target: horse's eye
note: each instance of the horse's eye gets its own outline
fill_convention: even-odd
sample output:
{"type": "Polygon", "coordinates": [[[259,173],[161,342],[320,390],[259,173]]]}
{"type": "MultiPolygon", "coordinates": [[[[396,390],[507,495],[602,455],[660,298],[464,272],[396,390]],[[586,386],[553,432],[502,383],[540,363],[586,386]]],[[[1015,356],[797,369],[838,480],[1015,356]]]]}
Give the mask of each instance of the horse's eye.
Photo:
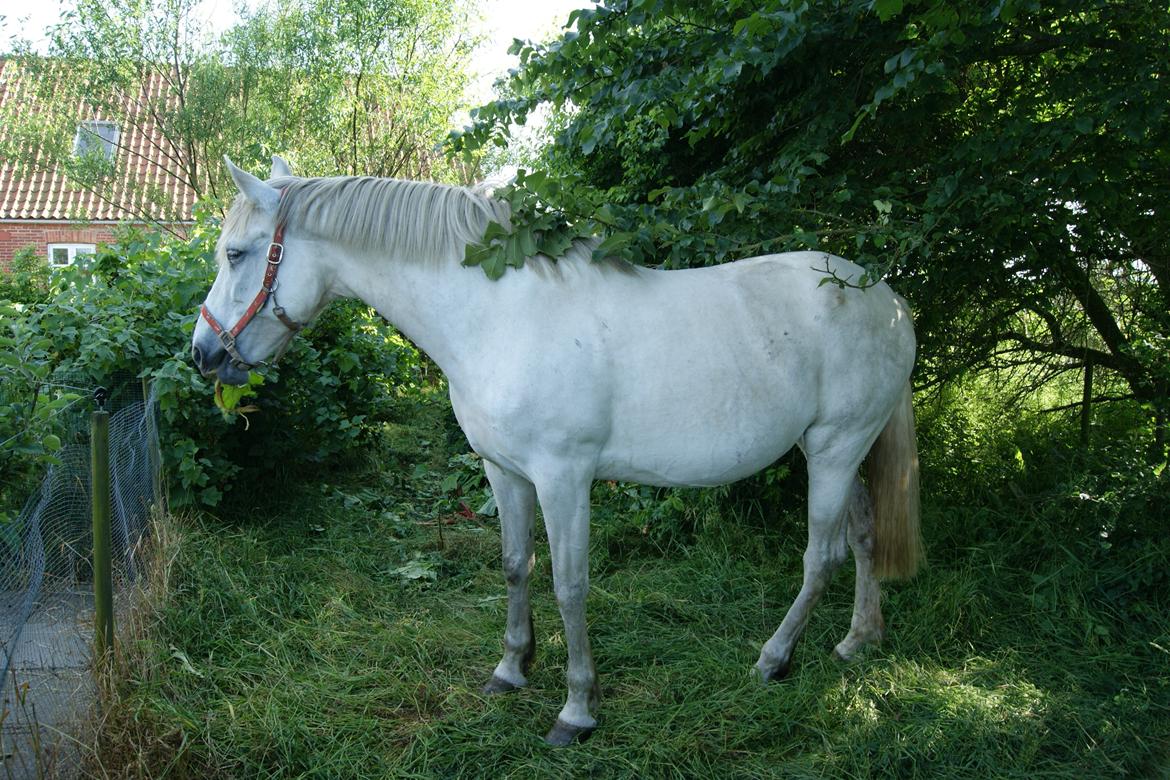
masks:
{"type": "Polygon", "coordinates": [[[226,257],[230,264],[234,265],[244,258],[245,253],[243,250],[235,249],[227,249],[225,253],[226,257]]]}

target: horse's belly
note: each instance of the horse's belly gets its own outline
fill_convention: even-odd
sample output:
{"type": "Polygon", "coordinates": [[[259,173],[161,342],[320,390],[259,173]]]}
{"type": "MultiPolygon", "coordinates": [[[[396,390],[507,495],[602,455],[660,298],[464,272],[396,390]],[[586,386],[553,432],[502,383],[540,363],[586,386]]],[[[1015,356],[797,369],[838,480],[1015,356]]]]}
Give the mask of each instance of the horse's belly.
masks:
{"type": "Polygon", "coordinates": [[[817,415],[818,354],[800,342],[795,325],[774,327],[727,304],[724,316],[704,318],[698,324],[682,316],[639,340],[629,339],[614,347],[615,357],[608,367],[611,392],[609,433],[599,457],[598,474],[601,478],[634,481],[658,485],[718,485],[741,479],[761,470],[792,448],[817,415]]]}
{"type": "Polygon", "coordinates": [[[809,424],[805,414],[784,414],[774,406],[765,413],[762,408],[759,415],[745,414],[742,408],[729,415],[713,414],[690,417],[684,412],[664,415],[651,425],[639,424],[621,425],[621,418],[617,417],[611,435],[598,457],[597,478],[666,486],[707,486],[724,484],[750,476],[768,466],[792,447],[809,424]]]}
{"type": "Polygon", "coordinates": [[[596,473],[596,479],[623,481],[666,487],[698,487],[720,485],[739,480],[761,471],[789,449],[785,448],[769,449],[764,455],[758,452],[710,453],[711,457],[696,457],[690,454],[681,456],[676,453],[640,453],[635,457],[626,456],[621,453],[605,453],[596,473]]]}

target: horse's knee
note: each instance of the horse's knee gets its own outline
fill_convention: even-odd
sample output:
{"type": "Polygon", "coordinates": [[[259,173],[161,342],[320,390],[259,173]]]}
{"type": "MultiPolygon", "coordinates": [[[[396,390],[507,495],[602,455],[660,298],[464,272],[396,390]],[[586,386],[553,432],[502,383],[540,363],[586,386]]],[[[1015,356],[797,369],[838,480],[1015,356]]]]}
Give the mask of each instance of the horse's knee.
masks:
{"type": "Polygon", "coordinates": [[[505,581],[509,587],[523,586],[528,580],[532,566],[532,556],[527,556],[520,554],[504,554],[503,559],[503,566],[505,581]]]}

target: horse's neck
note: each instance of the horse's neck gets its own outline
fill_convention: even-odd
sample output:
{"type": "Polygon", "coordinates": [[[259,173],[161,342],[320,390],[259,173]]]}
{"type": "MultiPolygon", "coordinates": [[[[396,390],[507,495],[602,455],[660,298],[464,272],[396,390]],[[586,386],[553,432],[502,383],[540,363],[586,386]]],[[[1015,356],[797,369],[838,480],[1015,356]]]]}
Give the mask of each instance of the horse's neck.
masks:
{"type": "Polygon", "coordinates": [[[375,256],[351,258],[339,280],[343,287],[341,295],[359,298],[372,307],[419,347],[450,377],[460,375],[466,367],[468,354],[474,354],[476,338],[487,324],[489,309],[484,289],[490,282],[478,268],[465,268],[455,260],[445,261],[393,260],[375,256]]]}

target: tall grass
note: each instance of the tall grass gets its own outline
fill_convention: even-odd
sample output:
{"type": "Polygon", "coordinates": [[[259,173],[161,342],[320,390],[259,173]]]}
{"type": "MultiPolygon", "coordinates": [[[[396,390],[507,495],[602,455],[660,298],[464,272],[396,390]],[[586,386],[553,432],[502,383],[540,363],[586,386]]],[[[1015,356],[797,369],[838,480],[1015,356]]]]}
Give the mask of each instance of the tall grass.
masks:
{"type": "Polygon", "coordinates": [[[1080,452],[1054,417],[1000,414],[974,395],[923,409],[924,527],[930,564],[915,580],[885,588],[886,642],[849,666],[830,660],[830,649],[848,630],[853,578],[845,566],[814,613],[788,681],[761,688],[747,672],[798,588],[805,530],[799,497],[774,502],[777,491],[800,492],[800,463],[785,460],[769,479],[717,491],[660,492],[603,484],[596,487],[589,625],[603,692],[600,729],[588,743],[565,750],[550,749],[540,739],[562,705],[566,656],[542,538],[533,588],[538,651],[529,689],[488,698],[478,693],[499,657],[505,610],[496,520],[464,518],[442,483],[446,461],[440,403],[423,409],[414,424],[390,429],[382,452],[359,467],[291,478],[278,490],[235,497],[231,514],[187,522],[152,623],[125,648],[133,658],[108,696],[97,775],[138,777],[1047,777],[1165,776],[1170,770],[1170,544],[1163,530],[1167,482],[1121,444],[1080,452]]]}

